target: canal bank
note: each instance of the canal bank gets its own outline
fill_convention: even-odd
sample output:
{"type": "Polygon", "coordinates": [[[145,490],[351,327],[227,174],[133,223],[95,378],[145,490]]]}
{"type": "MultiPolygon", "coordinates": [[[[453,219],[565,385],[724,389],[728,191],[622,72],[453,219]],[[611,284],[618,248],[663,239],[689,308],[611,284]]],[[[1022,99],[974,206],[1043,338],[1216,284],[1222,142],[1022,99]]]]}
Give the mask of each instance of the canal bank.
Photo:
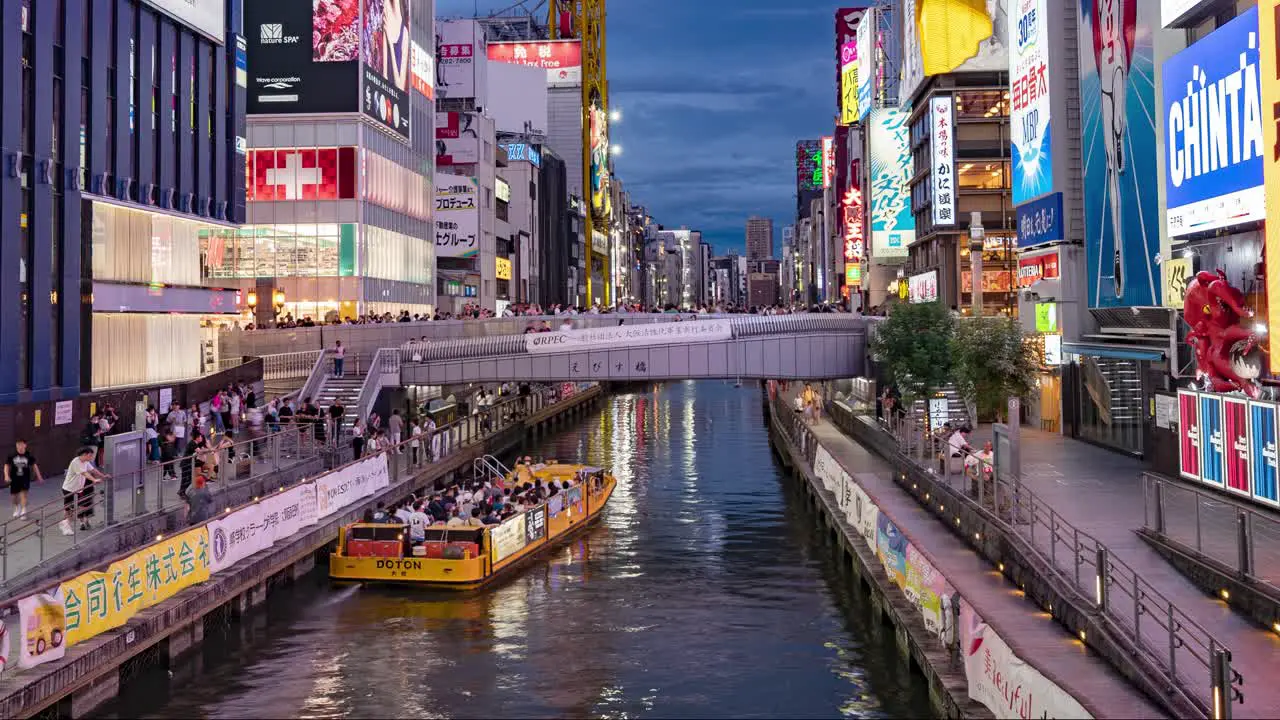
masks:
{"type": "Polygon", "coordinates": [[[649,717],[927,717],[930,713],[924,686],[898,659],[893,634],[873,619],[870,607],[817,531],[818,521],[770,451],[757,387],[700,382],[653,385],[612,396],[579,423],[527,442],[524,452],[611,468],[619,486],[599,523],[564,547],[540,557],[511,579],[477,594],[432,593],[405,589],[331,586],[318,570],[240,619],[206,623],[202,647],[171,664],[135,674],[100,717],[649,717]]]}
{"type": "MultiPolygon", "coordinates": [[[[208,527],[267,507],[276,497],[262,497],[209,523],[166,539],[188,555],[177,557],[162,546],[166,538],[157,536],[151,556],[145,548],[113,562],[104,572],[86,573],[19,603],[24,623],[8,622],[15,630],[40,624],[31,617],[56,618],[66,630],[40,646],[58,645],[37,660],[40,664],[0,677],[0,717],[17,718],[49,713],[70,717],[84,716],[119,692],[121,666],[141,656],[168,662],[202,642],[206,617],[243,613],[264,602],[272,592],[313,570],[318,553],[335,541],[338,529],[378,503],[394,503],[423,488],[444,486],[481,456],[509,452],[529,437],[582,417],[600,404],[606,391],[598,385],[545,405],[542,396],[526,396],[494,407],[487,418],[472,416],[440,430],[445,441],[439,462],[414,464],[410,453],[386,453],[343,466],[299,486],[278,488],[281,497],[310,490],[310,521],[302,524],[295,515],[288,518],[276,511],[262,516],[261,525],[251,521],[210,543],[208,527]],[[150,591],[153,567],[157,587],[167,582],[161,571],[185,574],[190,566],[198,566],[202,577],[150,606],[121,608],[121,598],[136,581],[141,596],[143,572],[150,591]],[[287,523],[305,528],[274,540],[263,549],[219,568],[218,556],[258,532],[266,532],[287,523]],[[77,640],[71,619],[74,613],[76,626],[108,621],[109,604],[114,597],[119,622],[104,631],[83,632],[84,640],[77,640]],[[76,591],[84,593],[86,602],[81,604],[76,591]],[[101,597],[91,588],[99,582],[101,597]]],[[[27,660],[32,653],[29,643],[19,643],[16,654],[27,660]]]]}
{"type": "Polygon", "coordinates": [[[897,632],[900,651],[927,680],[936,714],[950,717],[1166,717],[1165,713],[1129,684],[1104,661],[1056,626],[1053,615],[1031,603],[1024,589],[1012,585],[893,482],[894,469],[824,421],[809,425],[783,403],[789,396],[765,404],[780,453],[786,455],[831,532],[897,632]]]}

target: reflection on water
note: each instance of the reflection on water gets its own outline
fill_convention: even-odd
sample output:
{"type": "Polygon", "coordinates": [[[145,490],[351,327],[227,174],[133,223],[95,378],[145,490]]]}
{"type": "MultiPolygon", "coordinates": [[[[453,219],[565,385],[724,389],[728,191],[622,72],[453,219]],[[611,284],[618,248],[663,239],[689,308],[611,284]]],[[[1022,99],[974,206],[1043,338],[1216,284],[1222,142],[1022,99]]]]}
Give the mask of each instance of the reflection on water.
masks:
{"type": "Polygon", "coordinates": [[[272,598],[265,611],[241,623],[206,629],[206,644],[172,673],[151,670],[131,679],[107,714],[120,717],[738,717],[927,716],[929,712],[923,680],[909,677],[897,659],[891,634],[872,627],[864,602],[844,591],[848,584],[811,528],[814,521],[792,496],[770,453],[757,390],[718,383],[681,383],[613,397],[599,414],[528,452],[611,467],[620,481],[601,524],[562,548],[554,550],[499,587],[466,595],[371,587],[335,588],[316,575],[272,598]]]}

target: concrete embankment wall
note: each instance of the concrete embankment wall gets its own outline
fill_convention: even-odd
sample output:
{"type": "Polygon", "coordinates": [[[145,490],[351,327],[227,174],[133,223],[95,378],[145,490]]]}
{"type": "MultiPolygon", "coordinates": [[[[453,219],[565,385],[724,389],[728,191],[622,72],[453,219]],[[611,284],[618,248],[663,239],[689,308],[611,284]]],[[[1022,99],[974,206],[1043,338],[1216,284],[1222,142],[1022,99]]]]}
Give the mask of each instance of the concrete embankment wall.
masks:
{"type": "Polygon", "coordinates": [[[857,581],[884,623],[891,627],[896,639],[903,668],[921,677],[928,684],[930,701],[936,716],[946,718],[989,718],[993,715],[987,708],[969,698],[964,666],[957,653],[927,628],[918,608],[888,576],[880,560],[868,547],[861,535],[844,520],[844,515],[823,491],[823,482],[816,476],[805,455],[780,428],[767,407],[765,412],[771,423],[770,437],[776,451],[803,493],[809,506],[819,517],[824,531],[841,555],[841,561],[852,569],[857,581]]]}
{"type": "Polygon", "coordinates": [[[165,663],[202,642],[206,616],[221,617],[223,613],[238,615],[262,603],[274,589],[314,569],[318,557],[335,541],[341,526],[359,519],[367,508],[400,500],[421,489],[446,485],[481,455],[509,453],[527,437],[551,430],[560,424],[575,421],[598,406],[605,392],[598,386],[568,398],[451,455],[414,476],[394,478],[390,486],[347,507],[290,538],[239,562],[236,566],[133,616],[125,625],[68,648],[64,658],[16,675],[0,677],[0,718],[21,718],[35,715],[81,717],[118,694],[121,665],[146,653],[165,663]]]}

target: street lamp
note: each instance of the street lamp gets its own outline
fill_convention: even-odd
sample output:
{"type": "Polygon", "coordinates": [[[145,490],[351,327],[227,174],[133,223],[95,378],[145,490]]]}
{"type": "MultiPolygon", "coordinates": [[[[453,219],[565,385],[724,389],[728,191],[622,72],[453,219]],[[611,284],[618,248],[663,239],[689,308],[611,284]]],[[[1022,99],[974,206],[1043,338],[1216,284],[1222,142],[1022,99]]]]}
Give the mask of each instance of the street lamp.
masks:
{"type": "Polygon", "coordinates": [[[272,300],[276,315],[279,315],[282,311],[286,301],[286,296],[283,290],[277,289],[273,292],[272,300]]]}
{"type": "Polygon", "coordinates": [[[615,109],[610,112],[609,118],[610,122],[616,123],[622,121],[622,113],[620,109],[615,109]]]}
{"type": "Polygon", "coordinates": [[[611,155],[618,155],[622,154],[622,146],[617,144],[611,144],[609,150],[611,155]]]}
{"type": "Polygon", "coordinates": [[[257,291],[249,290],[246,296],[246,305],[252,310],[256,310],[258,303],[258,296],[256,292],[257,291]]]}

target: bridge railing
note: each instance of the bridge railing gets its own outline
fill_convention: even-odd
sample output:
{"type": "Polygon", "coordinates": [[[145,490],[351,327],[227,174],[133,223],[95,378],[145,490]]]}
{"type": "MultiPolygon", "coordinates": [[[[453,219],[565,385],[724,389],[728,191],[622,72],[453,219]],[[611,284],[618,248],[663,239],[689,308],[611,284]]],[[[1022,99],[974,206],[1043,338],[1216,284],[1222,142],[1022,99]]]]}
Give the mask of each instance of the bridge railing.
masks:
{"type": "MultiPolygon", "coordinates": [[[[865,319],[860,316],[845,314],[815,314],[772,316],[738,315],[705,315],[691,316],[698,322],[709,320],[729,320],[734,338],[738,339],[783,334],[811,334],[829,332],[845,332],[865,326],[865,319]]],[[[430,341],[413,340],[401,345],[401,361],[405,364],[450,360],[499,357],[528,354],[525,335],[522,333],[508,336],[430,341]]],[[[616,327],[620,320],[630,324],[632,316],[611,315],[607,316],[593,316],[612,318],[612,323],[604,327],[616,327]]],[[[584,316],[576,316],[574,322],[584,316]]]]}

